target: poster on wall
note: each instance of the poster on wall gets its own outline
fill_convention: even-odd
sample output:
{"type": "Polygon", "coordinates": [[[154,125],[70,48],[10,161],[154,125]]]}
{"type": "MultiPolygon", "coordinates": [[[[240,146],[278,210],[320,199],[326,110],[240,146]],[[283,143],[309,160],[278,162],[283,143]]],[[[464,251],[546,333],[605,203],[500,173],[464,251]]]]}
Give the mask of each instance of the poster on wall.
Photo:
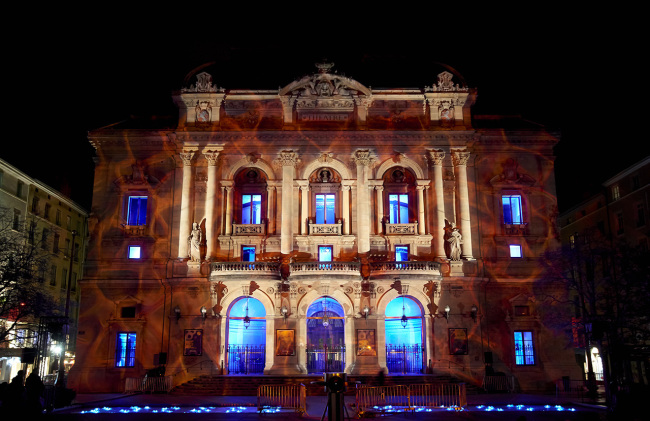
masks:
{"type": "Polygon", "coordinates": [[[357,329],[357,356],[377,356],[375,334],[375,329],[357,329]]]}
{"type": "Polygon", "coordinates": [[[184,337],[184,356],[202,356],[202,329],[186,329],[184,337]]]}
{"type": "Polygon", "coordinates": [[[449,328],[449,347],[451,355],[464,355],[468,354],[468,344],[467,329],[463,328],[449,328]]]}
{"type": "Polygon", "coordinates": [[[295,356],[295,331],[292,329],[276,329],[276,356],[295,356]]]}

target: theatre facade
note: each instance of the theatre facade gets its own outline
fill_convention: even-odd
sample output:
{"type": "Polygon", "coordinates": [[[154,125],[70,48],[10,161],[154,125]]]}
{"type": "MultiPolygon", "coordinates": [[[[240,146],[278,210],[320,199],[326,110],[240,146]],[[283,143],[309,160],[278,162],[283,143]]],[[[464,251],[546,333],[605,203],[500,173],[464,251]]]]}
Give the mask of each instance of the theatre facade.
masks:
{"type": "Polygon", "coordinates": [[[230,90],[217,87],[218,73],[203,67],[188,78],[189,84],[172,95],[180,114],[171,126],[156,120],[114,125],[90,132],[89,138],[97,153],[90,231],[91,237],[82,287],[76,360],[68,384],[79,392],[122,392],[126,378],[143,376],[152,368],[163,366],[176,385],[200,375],[292,375],[329,372],[450,375],[479,385],[492,371],[504,373],[514,387],[529,391],[546,390],[563,376],[579,377],[570,330],[556,320],[567,310],[555,298],[565,292],[543,278],[539,256],[557,243],[553,147],[559,138],[541,127],[509,122],[500,117],[471,115],[478,91],[465,85],[462,76],[448,68],[432,74],[432,85],[419,89],[373,89],[334,72],[330,63],[322,63],[309,75],[277,90],[230,90]]]}

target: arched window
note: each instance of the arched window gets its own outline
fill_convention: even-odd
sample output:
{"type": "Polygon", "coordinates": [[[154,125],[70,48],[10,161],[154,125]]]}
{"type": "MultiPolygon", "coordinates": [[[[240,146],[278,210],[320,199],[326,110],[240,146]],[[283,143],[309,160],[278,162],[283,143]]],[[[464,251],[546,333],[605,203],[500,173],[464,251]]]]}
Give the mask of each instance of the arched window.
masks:
{"type": "Polygon", "coordinates": [[[317,224],[334,224],[338,222],[340,218],[340,200],[341,178],[338,172],[330,168],[322,167],[313,172],[309,177],[310,189],[312,198],[311,205],[310,220],[317,224]]]}
{"type": "MultiPolygon", "coordinates": [[[[401,167],[394,167],[387,170],[383,177],[384,187],[383,203],[384,215],[380,215],[387,224],[394,225],[404,225],[409,224],[417,220],[417,210],[416,179],[412,172],[408,169],[401,167]]],[[[401,234],[408,233],[416,234],[415,225],[410,229],[402,228],[396,231],[401,234]]],[[[392,234],[391,230],[387,229],[387,234],[392,234]]]]}
{"type": "Polygon", "coordinates": [[[228,336],[227,363],[229,374],[258,374],[263,373],[265,362],[266,334],[266,310],[260,301],[250,296],[241,297],[232,304],[228,312],[227,327],[228,336]]]}
{"type": "Polygon", "coordinates": [[[423,315],[421,306],[414,298],[406,296],[399,296],[388,303],[385,313],[386,362],[390,373],[420,373],[423,368],[424,355],[423,338],[423,315]]]}

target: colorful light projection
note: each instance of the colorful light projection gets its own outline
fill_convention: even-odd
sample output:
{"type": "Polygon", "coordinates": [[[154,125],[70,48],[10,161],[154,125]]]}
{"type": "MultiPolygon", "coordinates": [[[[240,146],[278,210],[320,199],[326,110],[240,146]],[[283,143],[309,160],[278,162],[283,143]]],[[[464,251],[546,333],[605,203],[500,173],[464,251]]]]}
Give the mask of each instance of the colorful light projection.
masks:
{"type": "Polygon", "coordinates": [[[344,312],[343,308],[335,299],[326,296],[318,299],[311,304],[307,311],[308,347],[317,348],[321,348],[324,346],[335,346],[344,345],[344,312]]]}

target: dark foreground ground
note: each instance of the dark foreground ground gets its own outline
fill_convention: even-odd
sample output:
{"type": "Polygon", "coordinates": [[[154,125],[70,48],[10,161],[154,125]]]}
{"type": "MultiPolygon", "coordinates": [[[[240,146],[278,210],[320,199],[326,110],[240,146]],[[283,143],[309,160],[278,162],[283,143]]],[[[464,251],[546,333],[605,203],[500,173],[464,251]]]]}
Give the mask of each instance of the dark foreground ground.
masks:
{"type": "MultiPolygon", "coordinates": [[[[256,397],[179,396],[162,394],[141,394],[139,395],[83,395],[77,396],[72,406],[55,410],[43,417],[55,420],[88,420],[105,421],[158,420],[171,421],[227,419],[238,420],[257,420],[280,421],[304,419],[320,420],[323,415],[327,400],[325,396],[307,397],[307,413],[302,417],[291,410],[259,414],[256,405],[256,397]]],[[[585,404],[578,402],[562,401],[554,396],[538,395],[506,394],[491,395],[482,394],[468,396],[468,405],[463,411],[440,409],[405,413],[377,412],[374,417],[387,421],[428,419],[443,420],[505,420],[522,421],[551,420],[646,420],[647,414],[624,414],[613,416],[602,406],[585,404]]],[[[345,396],[345,401],[350,417],[355,418],[354,397],[345,396]]]]}

